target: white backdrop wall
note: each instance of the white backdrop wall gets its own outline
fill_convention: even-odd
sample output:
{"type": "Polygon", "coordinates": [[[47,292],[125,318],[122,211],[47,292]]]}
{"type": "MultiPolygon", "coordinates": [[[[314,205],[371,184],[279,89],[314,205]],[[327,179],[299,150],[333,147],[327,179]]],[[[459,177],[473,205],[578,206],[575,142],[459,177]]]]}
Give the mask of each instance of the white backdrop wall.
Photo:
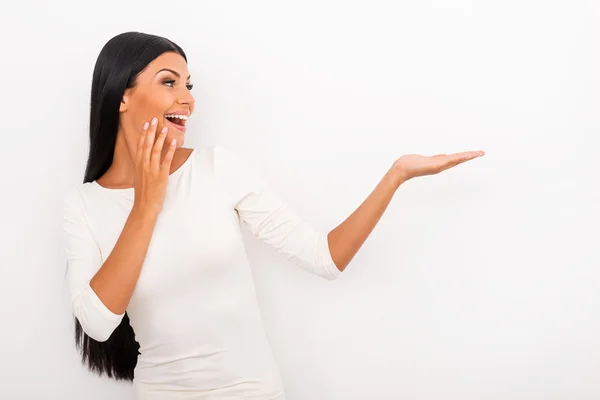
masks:
{"type": "Polygon", "coordinates": [[[406,153],[428,154],[484,149],[488,155],[442,174],[413,181],[400,188],[382,220],[340,279],[329,283],[288,264],[250,236],[246,238],[267,332],[282,373],[289,400],[326,399],[487,400],[600,399],[600,288],[598,157],[600,118],[600,58],[598,50],[600,3],[595,0],[552,1],[518,0],[433,0],[421,2],[314,0],[292,1],[196,1],[164,2],[139,0],[126,2],[13,1],[2,6],[1,108],[4,140],[1,151],[2,197],[0,307],[0,398],[9,399],[129,399],[131,386],[95,377],[81,367],[73,345],[71,316],[66,298],[60,224],[61,199],[66,190],[82,181],[88,147],[88,108],[93,64],[104,42],[121,31],[137,30],[163,35],[179,43],[188,54],[197,104],[186,141],[188,147],[220,142],[254,162],[288,203],[321,230],[333,229],[363,201],[396,158],[406,153]]]}

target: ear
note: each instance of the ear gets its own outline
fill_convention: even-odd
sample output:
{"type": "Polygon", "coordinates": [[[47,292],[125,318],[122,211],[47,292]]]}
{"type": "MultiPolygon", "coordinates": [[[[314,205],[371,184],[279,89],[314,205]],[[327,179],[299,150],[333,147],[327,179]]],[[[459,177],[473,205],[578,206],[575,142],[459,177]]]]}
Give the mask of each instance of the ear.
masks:
{"type": "Polygon", "coordinates": [[[130,97],[130,93],[129,89],[127,89],[124,94],[122,99],[120,103],[120,112],[124,112],[127,111],[130,97]]]}

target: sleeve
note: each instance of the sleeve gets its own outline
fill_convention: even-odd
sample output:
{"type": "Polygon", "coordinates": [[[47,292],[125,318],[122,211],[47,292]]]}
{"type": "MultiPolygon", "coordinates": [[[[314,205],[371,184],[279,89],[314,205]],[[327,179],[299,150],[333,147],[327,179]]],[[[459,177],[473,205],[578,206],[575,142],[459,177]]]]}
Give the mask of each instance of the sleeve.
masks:
{"type": "Polygon", "coordinates": [[[215,172],[225,187],[225,191],[231,204],[237,211],[242,221],[247,225],[254,236],[276,250],[278,254],[282,255],[296,265],[312,273],[328,280],[333,280],[339,277],[341,272],[332,259],[328,242],[327,233],[317,231],[311,225],[288,206],[270,189],[268,184],[252,165],[231,150],[218,145],[213,147],[214,152],[213,159],[215,172]]]}
{"type": "Polygon", "coordinates": [[[124,315],[115,314],[106,307],[89,285],[90,280],[102,265],[102,261],[100,251],[87,225],[81,195],[78,189],[74,189],[67,194],[64,201],[62,224],[65,253],[67,264],[67,279],[73,312],[86,334],[95,340],[102,342],[107,340],[120,323],[124,315]]]}

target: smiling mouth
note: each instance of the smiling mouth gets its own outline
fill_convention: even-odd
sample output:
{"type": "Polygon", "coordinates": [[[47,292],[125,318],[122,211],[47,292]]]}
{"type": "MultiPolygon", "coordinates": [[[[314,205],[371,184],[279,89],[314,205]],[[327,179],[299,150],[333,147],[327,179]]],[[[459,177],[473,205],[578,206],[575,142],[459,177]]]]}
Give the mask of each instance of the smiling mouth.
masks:
{"type": "Polygon", "coordinates": [[[174,124],[182,127],[185,126],[186,122],[187,122],[188,116],[182,115],[172,114],[168,114],[164,116],[168,121],[174,124]]]}

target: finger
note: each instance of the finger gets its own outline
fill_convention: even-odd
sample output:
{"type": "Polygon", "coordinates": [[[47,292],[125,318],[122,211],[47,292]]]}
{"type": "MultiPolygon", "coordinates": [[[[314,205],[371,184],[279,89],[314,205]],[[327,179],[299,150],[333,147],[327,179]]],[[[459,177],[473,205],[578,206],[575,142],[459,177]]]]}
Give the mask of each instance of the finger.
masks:
{"type": "Polygon", "coordinates": [[[160,168],[160,161],[162,153],[163,145],[167,135],[168,129],[167,127],[163,127],[155,143],[152,151],[151,158],[150,162],[151,170],[158,172],[160,168]]]}
{"type": "Polygon", "coordinates": [[[481,156],[485,154],[484,152],[480,151],[470,151],[468,152],[462,152],[453,154],[448,157],[444,170],[456,166],[465,162],[481,156]]]}
{"type": "Polygon", "coordinates": [[[151,122],[147,135],[143,150],[142,161],[143,166],[147,167],[151,166],[150,165],[151,152],[154,144],[154,140],[156,132],[158,121],[156,117],[154,117],[151,122]]]}
{"type": "Polygon", "coordinates": [[[176,148],[176,139],[171,139],[173,140],[169,143],[169,147],[167,152],[161,164],[161,172],[168,176],[169,175],[171,163],[173,159],[176,148]]]}
{"type": "Polygon", "coordinates": [[[145,122],[143,128],[142,132],[139,138],[136,152],[135,163],[136,166],[139,166],[142,158],[142,155],[146,137],[147,137],[147,133],[149,125],[149,122],[145,122]]]}
{"type": "Polygon", "coordinates": [[[483,151],[467,151],[469,152],[465,152],[455,153],[448,156],[448,161],[449,163],[453,163],[457,162],[459,163],[464,162],[469,160],[483,155],[483,151]]]}
{"type": "Polygon", "coordinates": [[[481,150],[479,151],[472,151],[467,153],[470,153],[469,158],[470,159],[480,157],[485,155],[485,152],[481,150]]]}

